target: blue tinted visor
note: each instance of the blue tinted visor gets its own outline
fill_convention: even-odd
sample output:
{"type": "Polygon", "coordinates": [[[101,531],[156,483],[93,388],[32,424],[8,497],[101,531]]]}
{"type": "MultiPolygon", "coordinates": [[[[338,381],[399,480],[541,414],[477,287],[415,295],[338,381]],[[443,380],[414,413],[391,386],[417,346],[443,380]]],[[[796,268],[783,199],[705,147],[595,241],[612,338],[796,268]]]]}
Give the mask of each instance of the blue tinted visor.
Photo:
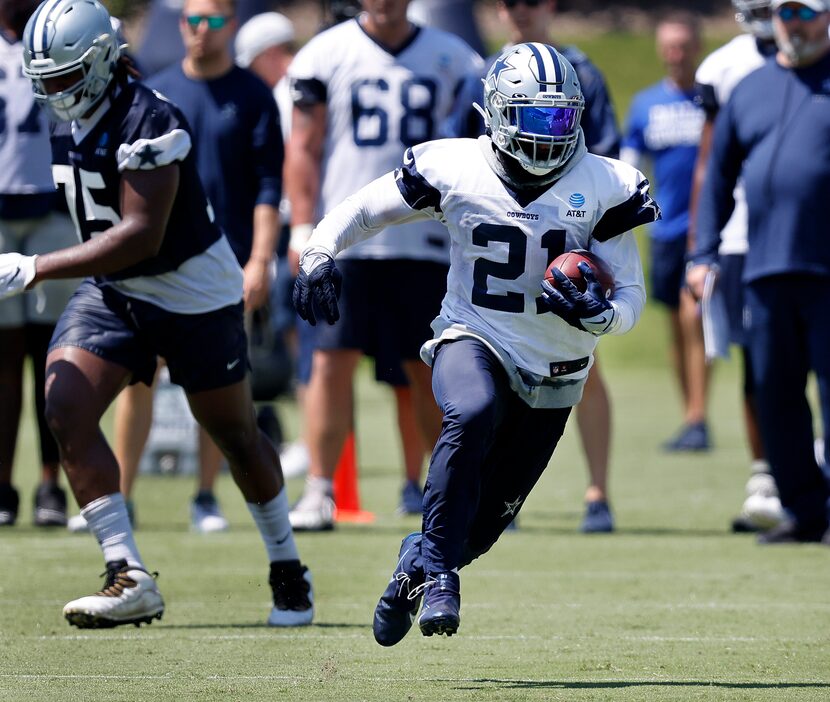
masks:
{"type": "Polygon", "coordinates": [[[517,124],[520,132],[557,137],[573,135],[576,129],[579,109],[571,107],[525,106],[515,107],[517,124]]]}

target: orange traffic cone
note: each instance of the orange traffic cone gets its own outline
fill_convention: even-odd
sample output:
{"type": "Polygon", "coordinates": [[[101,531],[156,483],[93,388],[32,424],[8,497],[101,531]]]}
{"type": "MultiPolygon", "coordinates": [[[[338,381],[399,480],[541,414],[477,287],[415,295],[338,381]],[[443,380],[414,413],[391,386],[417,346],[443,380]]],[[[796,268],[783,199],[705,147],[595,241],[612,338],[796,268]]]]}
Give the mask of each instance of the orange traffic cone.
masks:
{"type": "Polygon", "coordinates": [[[344,444],[335,472],[333,482],[333,495],[336,507],[335,518],[338,522],[361,523],[372,523],[375,519],[374,513],[361,510],[357,480],[357,469],[355,437],[351,430],[344,444]]]}

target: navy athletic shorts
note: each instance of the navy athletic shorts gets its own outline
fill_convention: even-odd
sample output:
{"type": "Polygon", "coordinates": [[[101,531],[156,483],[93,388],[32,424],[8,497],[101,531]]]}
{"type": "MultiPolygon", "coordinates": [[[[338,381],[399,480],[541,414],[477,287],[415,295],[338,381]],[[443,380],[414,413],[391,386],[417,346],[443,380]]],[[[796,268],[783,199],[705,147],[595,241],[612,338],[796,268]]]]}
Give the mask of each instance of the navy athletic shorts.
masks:
{"type": "Polygon", "coordinates": [[[680,292],[685,283],[686,235],[667,241],[653,239],[650,241],[651,259],[651,296],[670,308],[675,309],[679,308],[680,292]]]}
{"type": "Polygon", "coordinates": [[[447,265],[428,261],[404,260],[346,260],[336,261],[343,276],[343,285],[339,303],[341,318],[335,325],[318,324],[315,333],[315,348],[323,350],[356,349],[375,359],[377,378],[393,384],[405,384],[405,377],[401,377],[400,362],[419,359],[421,345],[432,336],[431,323],[438,314],[446,291],[447,265]]]}
{"type": "Polygon", "coordinates": [[[78,347],[132,371],[132,383],[152,384],[159,355],[166,360],[172,381],[189,393],[211,390],[237,383],[244,378],[249,368],[247,337],[244,328],[242,302],[212,312],[188,315],[169,312],[152,304],[126,296],[107,286],[99,286],[91,279],[85,279],[73,295],[58,322],[48,350],[69,346],[78,347]]]}

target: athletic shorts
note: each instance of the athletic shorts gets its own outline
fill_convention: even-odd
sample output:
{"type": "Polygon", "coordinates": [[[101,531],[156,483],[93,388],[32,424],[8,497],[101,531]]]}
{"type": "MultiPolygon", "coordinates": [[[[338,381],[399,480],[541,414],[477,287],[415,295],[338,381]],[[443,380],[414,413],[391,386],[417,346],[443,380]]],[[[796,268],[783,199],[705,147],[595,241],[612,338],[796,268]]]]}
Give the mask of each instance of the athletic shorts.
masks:
{"type": "MultiPolygon", "coordinates": [[[[16,220],[0,220],[0,253],[20,253],[26,255],[42,254],[68,247],[79,243],[72,223],[68,215],[52,213],[46,217],[16,220]]],[[[60,316],[80,280],[76,279],[50,280],[39,283],[34,289],[17,296],[0,301],[0,328],[20,328],[29,324],[54,325],[60,316]]]]}
{"type": "Polygon", "coordinates": [[[731,254],[719,256],[720,273],[718,282],[725,299],[730,332],[730,342],[742,346],[747,344],[745,325],[746,305],[745,301],[744,284],[742,280],[745,258],[745,254],[731,254]]]}
{"type": "Polygon", "coordinates": [[[148,386],[152,385],[159,356],[165,359],[173,382],[189,393],[211,390],[234,384],[244,379],[249,368],[247,336],[244,331],[243,302],[211,312],[188,315],[169,312],[152,304],[126,296],[107,286],[100,286],[90,279],[85,279],[70,300],[55,329],[49,350],[69,346],[81,348],[131,371],[131,383],[142,382],[148,386]]]}
{"type": "Polygon", "coordinates": [[[651,296],[670,308],[675,309],[679,308],[680,292],[685,283],[685,258],[687,250],[686,235],[667,241],[653,239],[650,241],[651,257],[651,296]]]}
{"type": "Polygon", "coordinates": [[[409,260],[355,260],[347,259],[336,262],[343,276],[343,284],[339,304],[341,319],[334,325],[318,322],[314,340],[315,348],[323,350],[356,349],[375,359],[377,377],[393,384],[405,384],[405,377],[401,376],[400,365],[402,361],[420,359],[420,346],[432,336],[431,323],[439,313],[446,290],[448,266],[437,262],[409,260]]]}

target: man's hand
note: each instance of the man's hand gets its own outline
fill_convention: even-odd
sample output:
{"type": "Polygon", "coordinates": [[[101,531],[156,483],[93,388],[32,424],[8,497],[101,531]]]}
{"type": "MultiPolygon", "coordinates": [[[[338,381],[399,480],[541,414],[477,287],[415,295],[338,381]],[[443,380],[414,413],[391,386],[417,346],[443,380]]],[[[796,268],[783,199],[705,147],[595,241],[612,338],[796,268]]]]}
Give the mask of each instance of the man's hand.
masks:
{"type": "Polygon", "coordinates": [[[693,297],[698,301],[703,297],[704,285],[706,277],[710,269],[709,264],[696,264],[689,267],[686,272],[686,284],[693,297]]]}
{"type": "Polygon", "coordinates": [[[270,282],[270,273],[268,260],[259,258],[248,260],[243,270],[243,297],[245,309],[250,312],[260,308],[267,302],[270,282]]]}
{"type": "Polygon", "coordinates": [[[21,293],[31,284],[35,277],[37,256],[27,256],[16,253],[0,254],[0,299],[8,298],[21,293]]]}
{"type": "Polygon", "coordinates": [[[337,301],[340,294],[342,277],[335,265],[334,259],[326,252],[315,249],[305,251],[300,262],[300,267],[293,290],[293,303],[300,317],[312,325],[316,324],[314,303],[329,324],[334,324],[340,317],[337,301]]]}
{"type": "Polygon", "coordinates": [[[581,293],[566,275],[557,269],[553,269],[552,274],[556,280],[558,289],[546,280],[542,281],[542,298],[551,310],[573,327],[598,336],[608,332],[611,328],[616,315],[614,308],[605,297],[601,285],[588,264],[581,261],[578,266],[587,284],[586,292],[581,293]]]}

